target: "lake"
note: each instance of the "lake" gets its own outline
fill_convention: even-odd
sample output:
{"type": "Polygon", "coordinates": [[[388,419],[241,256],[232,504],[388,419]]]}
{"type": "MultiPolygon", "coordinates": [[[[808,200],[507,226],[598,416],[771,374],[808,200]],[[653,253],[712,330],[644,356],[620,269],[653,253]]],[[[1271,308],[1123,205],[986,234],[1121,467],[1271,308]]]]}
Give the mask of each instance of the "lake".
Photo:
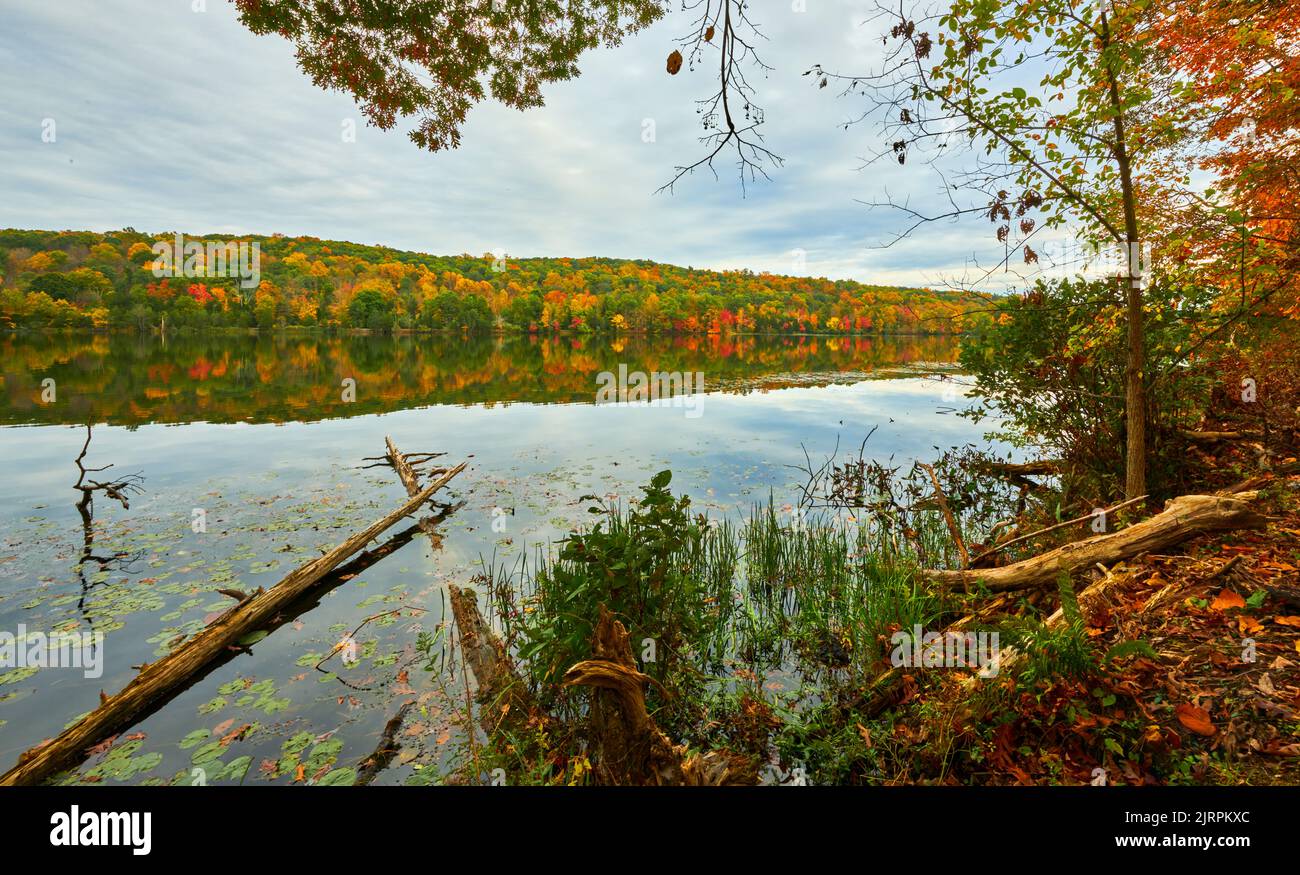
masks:
{"type": "Polygon", "coordinates": [[[102,676],[80,668],[0,667],[0,758],[7,769],[22,751],[57,732],[132,679],[137,665],[157,659],[233,604],[217,590],[263,588],[403,503],[406,493],[389,467],[366,467],[389,435],[404,452],[445,453],[437,461],[470,465],[438,498],[461,505],[439,526],[445,537],[437,550],[420,534],[357,575],[297,606],[264,637],[258,636],[61,780],[91,783],[292,783],[359,762],[372,751],[399,702],[417,702],[402,728],[400,755],[375,783],[434,783],[463,751],[457,713],[466,706],[462,680],[416,646],[421,636],[443,627],[446,584],[469,584],[485,563],[514,563],[590,520],[588,495],[632,499],[655,472],[671,468],[673,490],[690,494],[696,511],[739,518],[771,495],[778,505],[792,501],[800,463],[857,446],[874,426],[867,454],[901,462],[981,439],[988,427],[955,416],[956,343],[945,338],[482,338],[431,336],[8,337],[0,341],[0,483],[0,630],[17,636],[56,631],[102,633],[102,676]],[[622,372],[702,374],[704,392],[649,405],[597,403],[602,373],[617,375],[622,372]],[[128,508],[98,492],[89,523],[77,509],[80,454],[93,479],[139,475],[128,508]],[[330,654],[342,637],[359,627],[355,661],[330,654]]]}

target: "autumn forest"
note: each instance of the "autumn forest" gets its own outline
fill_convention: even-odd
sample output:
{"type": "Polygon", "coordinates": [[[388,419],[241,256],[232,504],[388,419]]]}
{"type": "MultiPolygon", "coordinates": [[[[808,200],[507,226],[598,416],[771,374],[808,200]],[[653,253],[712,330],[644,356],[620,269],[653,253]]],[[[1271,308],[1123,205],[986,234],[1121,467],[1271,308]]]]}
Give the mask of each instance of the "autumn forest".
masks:
{"type": "MultiPolygon", "coordinates": [[[[172,234],[149,236],[128,229],[107,234],[8,230],[0,233],[0,265],[5,270],[0,295],[0,327],[154,330],[164,322],[177,329],[320,327],[336,329],[610,333],[704,333],[958,334],[975,324],[991,298],[987,295],[901,288],[741,271],[720,272],[605,258],[542,258],[517,260],[502,256],[437,256],[305,237],[250,237],[240,242],[258,243],[260,276],[254,288],[246,288],[239,277],[212,276],[202,256],[181,265],[190,276],[157,276],[155,241],[171,245],[172,234]]],[[[204,236],[186,238],[206,252],[204,236]]]]}

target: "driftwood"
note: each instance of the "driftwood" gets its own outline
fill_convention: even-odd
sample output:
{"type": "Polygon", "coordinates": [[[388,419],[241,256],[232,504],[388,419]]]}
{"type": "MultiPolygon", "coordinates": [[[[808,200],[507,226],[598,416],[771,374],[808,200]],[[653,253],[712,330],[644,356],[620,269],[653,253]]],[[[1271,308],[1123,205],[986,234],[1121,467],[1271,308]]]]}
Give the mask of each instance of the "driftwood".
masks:
{"type": "Polygon", "coordinates": [[[1114,533],[1099,535],[1062,546],[1036,557],[998,568],[971,570],[933,570],[921,572],[926,580],[944,586],[958,586],[973,590],[981,586],[994,592],[1053,584],[1062,572],[1067,573],[1099,563],[1108,565],[1148,551],[1159,550],[1199,533],[1244,528],[1263,528],[1267,519],[1251,509],[1249,504],[1258,494],[1247,492],[1234,497],[1207,495],[1189,495],[1172,499],[1161,513],[1114,533]]]}
{"type": "MultiPolygon", "coordinates": [[[[397,473],[409,496],[413,496],[420,491],[418,476],[409,460],[411,454],[402,454],[388,435],[385,440],[387,450],[386,457],[389,463],[397,473]]],[[[429,539],[434,550],[440,549],[443,537],[436,527],[436,520],[427,516],[416,520],[419,526],[429,539]]],[[[436,454],[417,454],[430,457],[436,454]]]]}
{"type": "Polygon", "coordinates": [[[476,592],[472,589],[458,587],[454,584],[449,586],[450,601],[464,659],[478,686],[477,698],[481,706],[480,722],[489,737],[505,724],[514,725],[517,721],[526,720],[534,708],[525,684],[516,671],[504,645],[483,619],[478,609],[476,592]]]}
{"type": "Polygon", "coordinates": [[[744,785],[758,783],[755,765],[721,751],[690,755],[684,745],[674,745],[658,727],[646,709],[644,685],[654,681],[637,669],[626,629],[602,604],[593,636],[593,658],[575,664],[565,673],[563,685],[593,687],[589,716],[591,758],[599,783],[619,785],[670,785],[703,786],[744,785]]]}
{"type": "Polygon", "coordinates": [[[321,556],[295,569],[270,590],[257,590],[165,657],[147,665],[126,687],[112,697],[101,694],[101,705],[53,739],[22,754],[14,767],[0,777],[0,786],[37,784],[67,765],[81,759],[85,750],[123,727],[131,725],[154,702],[187,683],[192,676],[236,644],[240,638],[269,624],[281,612],[329,573],[395,523],[414,512],[465,467],[463,463],[442,476],[397,509],[321,556]]]}
{"type": "Polygon", "coordinates": [[[378,774],[388,767],[401,746],[396,737],[406,714],[414,703],[408,702],[401,706],[396,714],[387,721],[376,749],[358,765],[356,779],[353,785],[366,785],[371,783],[378,774]]]}

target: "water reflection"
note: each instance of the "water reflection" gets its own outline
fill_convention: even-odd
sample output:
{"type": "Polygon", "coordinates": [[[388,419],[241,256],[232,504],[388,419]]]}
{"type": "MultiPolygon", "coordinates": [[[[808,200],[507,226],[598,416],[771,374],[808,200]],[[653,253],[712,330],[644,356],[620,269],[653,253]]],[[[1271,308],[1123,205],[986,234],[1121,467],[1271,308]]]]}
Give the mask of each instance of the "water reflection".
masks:
{"type": "Polygon", "coordinates": [[[594,403],[601,371],[682,372],[703,372],[707,391],[742,393],[774,387],[844,383],[896,373],[900,365],[955,362],[957,345],[948,337],[840,338],[836,337],[736,338],[713,336],[605,338],[573,337],[346,336],[175,336],[165,339],[127,335],[9,337],[0,342],[0,422],[6,425],[104,422],[116,425],[193,422],[283,422],[347,417],[437,404],[594,403]],[[55,401],[42,402],[43,381],[53,379],[55,401]]]}

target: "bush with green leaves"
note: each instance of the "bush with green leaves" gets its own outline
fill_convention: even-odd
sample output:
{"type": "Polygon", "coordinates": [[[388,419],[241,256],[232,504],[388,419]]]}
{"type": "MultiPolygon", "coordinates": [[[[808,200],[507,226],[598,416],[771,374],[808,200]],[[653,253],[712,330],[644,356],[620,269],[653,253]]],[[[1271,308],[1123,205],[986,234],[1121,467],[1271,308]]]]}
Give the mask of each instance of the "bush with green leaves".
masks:
{"type": "Polygon", "coordinates": [[[672,472],[662,470],[643,489],[643,497],[627,509],[598,500],[588,511],[602,517],[591,529],[567,535],[554,561],[544,561],[532,578],[533,590],[524,596],[518,655],[542,689],[553,688],[569,667],[591,656],[591,638],[601,604],[607,607],[627,628],[641,669],[669,689],[688,689],[706,668],[721,658],[722,644],[717,638],[733,602],[733,583],[738,557],[736,536],[726,524],[712,525],[702,516],[691,516],[688,496],[674,497],[668,488],[672,472]]]}
{"type": "MultiPolygon", "coordinates": [[[[977,420],[991,413],[1003,418],[1001,437],[1017,445],[1034,447],[1046,456],[1065,460],[1078,481],[1072,484],[1089,499],[1104,500],[1121,492],[1124,484],[1125,422],[1124,376],[1126,364],[1122,291],[1116,280],[1040,280],[1029,293],[1000,300],[986,329],[963,342],[960,364],[974,376],[980,401],[965,414],[977,420]]],[[[1218,376],[1207,369],[1188,368],[1185,359],[1209,312],[1210,290],[1188,286],[1158,276],[1147,286],[1146,355],[1147,360],[1149,492],[1158,495],[1174,487],[1181,445],[1176,428],[1195,423],[1218,376]]]]}

